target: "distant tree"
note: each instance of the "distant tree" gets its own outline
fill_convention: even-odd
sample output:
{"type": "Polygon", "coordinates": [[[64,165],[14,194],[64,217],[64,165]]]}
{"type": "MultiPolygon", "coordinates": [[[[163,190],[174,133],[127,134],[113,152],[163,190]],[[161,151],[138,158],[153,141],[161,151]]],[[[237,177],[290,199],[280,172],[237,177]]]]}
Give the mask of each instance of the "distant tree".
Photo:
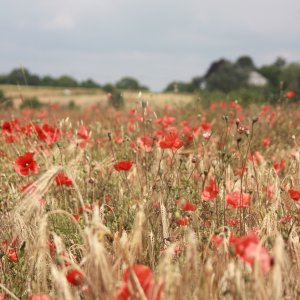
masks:
{"type": "Polygon", "coordinates": [[[277,66],[274,64],[270,65],[265,65],[260,68],[259,67],[259,72],[265,77],[268,79],[269,83],[270,86],[272,90],[277,90],[280,88],[280,84],[282,73],[282,69],[277,66]]]}
{"type": "Polygon", "coordinates": [[[201,85],[203,81],[203,77],[199,76],[192,78],[191,83],[190,83],[193,89],[193,91],[196,91],[200,89],[201,87],[201,85]]]}
{"type": "Polygon", "coordinates": [[[284,70],[286,67],[286,62],[284,58],[278,57],[273,63],[269,65],[265,65],[260,68],[259,67],[259,72],[268,79],[271,90],[276,91],[280,89],[280,82],[284,79],[282,78],[284,70]]]}
{"type": "Polygon", "coordinates": [[[5,79],[3,77],[1,81],[5,81],[4,83],[10,84],[27,85],[37,86],[41,84],[41,80],[39,76],[35,74],[31,74],[29,70],[25,68],[18,68],[14,69],[7,75],[5,79]]]}
{"type": "Polygon", "coordinates": [[[137,80],[133,78],[129,77],[125,77],[116,82],[116,86],[118,89],[125,90],[138,90],[139,86],[139,84],[137,80]]]}
{"type": "Polygon", "coordinates": [[[47,75],[48,76],[44,76],[41,80],[41,85],[44,86],[55,86],[56,84],[56,79],[52,78],[51,76],[47,75]]]}
{"type": "Polygon", "coordinates": [[[38,75],[30,74],[30,75],[27,79],[27,84],[33,86],[37,86],[41,85],[41,80],[39,76],[38,75]]]}
{"type": "Polygon", "coordinates": [[[7,84],[7,76],[5,75],[0,75],[0,84],[7,84]]]}
{"type": "Polygon", "coordinates": [[[13,69],[7,76],[7,83],[10,84],[28,85],[28,80],[31,75],[29,71],[25,68],[15,68],[17,69],[13,69]]]}
{"type": "Polygon", "coordinates": [[[278,57],[273,64],[275,66],[279,68],[282,68],[286,66],[286,60],[284,58],[280,57],[278,57]]]}
{"type": "Polygon", "coordinates": [[[172,82],[167,85],[167,87],[162,91],[167,92],[178,92],[178,86],[176,81],[172,81],[172,82]]]}
{"type": "Polygon", "coordinates": [[[60,76],[56,81],[56,85],[60,87],[77,87],[78,85],[77,81],[73,78],[67,75],[62,75],[64,76],[60,76]]]}
{"type": "Polygon", "coordinates": [[[300,63],[292,63],[288,65],[282,70],[282,71],[280,79],[283,81],[284,85],[285,88],[294,90],[300,92],[300,63]]]}
{"type": "Polygon", "coordinates": [[[121,79],[116,83],[116,88],[122,90],[148,90],[148,88],[144,86],[141,86],[137,80],[131,77],[125,77],[121,79]]]}
{"type": "Polygon", "coordinates": [[[0,102],[4,101],[5,100],[5,96],[3,91],[1,89],[0,92],[0,102]]]}
{"type": "Polygon", "coordinates": [[[206,80],[206,89],[210,91],[217,90],[222,92],[227,93],[233,90],[241,88],[247,86],[248,73],[241,69],[236,67],[235,65],[228,61],[222,61],[222,63],[217,65],[214,62],[211,66],[208,73],[209,76],[206,75],[205,82],[206,80]]]}
{"type": "Polygon", "coordinates": [[[257,69],[256,68],[252,59],[250,56],[245,56],[247,55],[239,57],[235,63],[235,66],[241,68],[251,70],[257,69]]]}
{"type": "Polygon", "coordinates": [[[209,68],[204,76],[204,79],[207,79],[212,75],[219,71],[222,66],[226,64],[231,63],[229,61],[222,58],[223,59],[221,59],[217,61],[212,62],[209,68]]]}
{"type": "Polygon", "coordinates": [[[115,89],[115,86],[112,84],[108,83],[102,86],[102,89],[108,93],[113,93],[115,89]]]}
{"type": "Polygon", "coordinates": [[[86,88],[100,88],[101,86],[97,83],[91,79],[87,79],[87,80],[81,82],[80,86],[86,88]]]}

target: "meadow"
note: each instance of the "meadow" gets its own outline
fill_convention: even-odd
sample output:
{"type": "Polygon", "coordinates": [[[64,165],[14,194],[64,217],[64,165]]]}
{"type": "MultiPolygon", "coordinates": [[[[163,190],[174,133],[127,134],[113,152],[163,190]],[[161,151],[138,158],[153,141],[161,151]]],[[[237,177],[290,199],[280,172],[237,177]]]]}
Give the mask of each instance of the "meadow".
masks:
{"type": "MultiPolygon", "coordinates": [[[[58,104],[62,106],[67,106],[70,102],[74,102],[75,105],[81,108],[90,105],[97,104],[101,106],[106,106],[108,98],[107,94],[109,94],[103,90],[98,88],[63,88],[55,87],[27,86],[5,85],[1,85],[0,88],[6,96],[12,99],[15,107],[19,107],[24,99],[31,99],[36,97],[42,104],[58,104]]],[[[171,104],[176,106],[184,104],[185,105],[192,102],[195,97],[193,94],[185,93],[167,93],[143,92],[144,98],[145,96],[152,106],[160,107],[166,104],[171,104]]],[[[138,99],[138,93],[134,91],[124,91],[122,94],[124,100],[127,106],[135,105],[138,99]]]]}
{"type": "MultiPolygon", "coordinates": [[[[300,299],[300,225],[300,102],[289,103],[289,99],[275,106],[253,104],[244,109],[237,101],[212,102],[204,107],[200,101],[186,100],[172,102],[171,95],[159,94],[159,101],[149,94],[130,94],[123,110],[116,110],[97,100],[106,95],[94,92],[92,101],[85,100],[79,109],[69,110],[59,101],[41,109],[1,109],[0,180],[0,299],[47,300],[52,299],[112,299],[116,300],[137,299],[149,300],[178,299],[300,299]]],[[[88,95],[78,93],[78,99],[88,99],[88,95]]],[[[59,92],[53,98],[66,97],[59,92]]]]}

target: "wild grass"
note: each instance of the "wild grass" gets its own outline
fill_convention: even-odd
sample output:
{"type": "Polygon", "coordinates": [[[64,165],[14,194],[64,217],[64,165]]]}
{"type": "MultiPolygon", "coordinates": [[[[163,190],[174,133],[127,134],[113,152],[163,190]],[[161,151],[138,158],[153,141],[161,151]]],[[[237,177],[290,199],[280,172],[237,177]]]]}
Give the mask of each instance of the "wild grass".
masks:
{"type": "MultiPolygon", "coordinates": [[[[29,298],[35,295],[47,295],[53,299],[277,299],[296,299],[300,297],[300,284],[299,201],[291,198],[288,190],[300,190],[300,146],[299,104],[275,106],[252,106],[245,110],[235,102],[213,105],[205,110],[197,104],[175,109],[171,107],[151,109],[144,100],[123,111],[106,110],[96,105],[74,112],[63,110],[39,112],[31,110],[2,112],[0,199],[1,248],[0,253],[0,291],[5,299],[50,299],[46,298],[29,298]],[[31,151],[39,167],[37,172],[22,177],[14,168],[16,158],[31,151]],[[247,237],[254,232],[257,239],[251,258],[240,255],[233,239],[247,237]],[[232,192],[246,193],[252,198],[250,204],[240,208],[233,208],[225,199],[232,192]],[[146,287],[139,274],[133,270],[136,265],[149,266],[155,277],[146,287]],[[35,128],[44,124],[59,130],[60,134],[57,140],[49,132],[48,139],[43,139],[35,128]],[[176,133],[183,146],[162,147],[161,141],[165,141],[171,131],[176,133]],[[217,195],[208,200],[203,196],[212,179],[216,182],[217,195]],[[118,293],[126,281],[122,276],[127,267],[130,271],[127,284],[130,296],[120,296],[118,293]],[[117,171],[114,167],[115,162],[133,161],[132,167],[127,171],[117,171]],[[67,185],[57,183],[57,175],[63,173],[73,184],[67,185]],[[81,274],[71,280],[68,275],[75,270],[81,274]],[[148,137],[148,145],[141,143],[140,137],[148,137]],[[184,208],[183,203],[193,204],[195,209],[184,208]],[[33,183],[21,192],[20,187],[29,183],[33,183]],[[5,121],[11,125],[10,130],[4,125],[5,121]]],[[[245,249],[250,245],[241,243],[245,249]]]]}

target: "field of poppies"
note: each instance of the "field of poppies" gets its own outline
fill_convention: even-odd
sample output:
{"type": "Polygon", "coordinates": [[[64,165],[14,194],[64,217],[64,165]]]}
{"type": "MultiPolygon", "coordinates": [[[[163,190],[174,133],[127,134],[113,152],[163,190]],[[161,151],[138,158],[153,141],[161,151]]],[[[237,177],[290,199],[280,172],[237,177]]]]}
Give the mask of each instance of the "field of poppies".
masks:
{"type": "Polygon", "coordinates": [[[111,299],[115,300],[138,299],[148,300],[179,299],[294,299],[300,298],[300,122],[300,102],[289,103],[288,97],[279,105],[252,105],[244,109],[237,101],[212,102],[205,108],[198,102],[184,106],[153,108],[141,95],[139,101],[121,110],[95,105],[72,111],[55,104],[40,110],[1,110],[0,179],[0,299],[48,300],[53,299],[111,299]]]}

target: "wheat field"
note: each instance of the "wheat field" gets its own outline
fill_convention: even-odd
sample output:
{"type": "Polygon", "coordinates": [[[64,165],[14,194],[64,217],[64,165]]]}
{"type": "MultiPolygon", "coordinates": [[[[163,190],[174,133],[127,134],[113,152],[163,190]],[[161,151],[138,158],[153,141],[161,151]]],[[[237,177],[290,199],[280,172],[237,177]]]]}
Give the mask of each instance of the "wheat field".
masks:
{"type": "Polygon", "coordinates": [[[37,110],[29,108],[1,110],[0,179],[0,299],[59,299],[112,299],[117,300],[140,299],[146,300],[183,299],[300,299],[300,262],[299,222],[300,218],[300,112],[298,102],[275,106],[254,104],[245,109],[236,102],[216,102],[205,108],[190,96],[173,95],[125,94],[128,100],[124,109],[116,110],[93,101],[105,96],[102,92],[91,90],[89,96],[75,89],[71,98],[83,104],[79,110],[69,110],[64,107],[64,96],[61,89],[22,88],[17,92],[13,87],[5,87],[5,93],[16,99],[33,95],[46,102],[52,100],[61,103],[54,108],[50,106],[37,110]],[[163,98],[168,105],[161,105],[163,98]]]}

